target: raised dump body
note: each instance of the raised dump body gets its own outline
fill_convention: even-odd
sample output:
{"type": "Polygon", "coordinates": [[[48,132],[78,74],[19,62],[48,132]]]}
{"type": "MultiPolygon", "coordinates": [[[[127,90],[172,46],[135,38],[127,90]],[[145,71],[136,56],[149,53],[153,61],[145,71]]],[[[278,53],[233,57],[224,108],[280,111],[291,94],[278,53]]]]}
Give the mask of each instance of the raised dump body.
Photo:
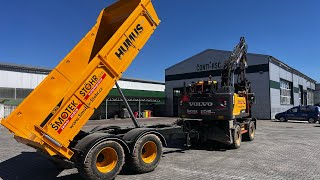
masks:
{"type": "Polygon", "coordinates": [[[14,133],[16,140],[46,152],[52,156],[57,155],[70,159],[74,153],[68,146],[73,139],[88,120],[95,110],[105,98],[114,85],[128,67],[152,34],[160,22],[156,13],[150,0],[121,0],[116,3],[102,10],[95,25],[75,47],[43,81],[15,110],[8,118],[2,120],[1,124],[14,133]]]}

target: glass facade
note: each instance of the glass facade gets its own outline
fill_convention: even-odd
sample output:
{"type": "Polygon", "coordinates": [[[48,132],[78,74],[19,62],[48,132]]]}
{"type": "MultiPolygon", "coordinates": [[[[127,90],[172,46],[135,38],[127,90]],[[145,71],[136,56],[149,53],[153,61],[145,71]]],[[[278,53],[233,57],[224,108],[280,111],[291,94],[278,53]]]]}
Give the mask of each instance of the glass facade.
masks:
{"type": "Polygon", "coordinates": [[[0,87],[0,98],[3,99],[15,99],[15,88],[10,88],[0,87]]]}
{"type": "Polygon", "coordinates": [[[23,99],[27,97],[32,91],[34,89],[18,88],[10,88],[0,87],[0,99],[23,99]]]}

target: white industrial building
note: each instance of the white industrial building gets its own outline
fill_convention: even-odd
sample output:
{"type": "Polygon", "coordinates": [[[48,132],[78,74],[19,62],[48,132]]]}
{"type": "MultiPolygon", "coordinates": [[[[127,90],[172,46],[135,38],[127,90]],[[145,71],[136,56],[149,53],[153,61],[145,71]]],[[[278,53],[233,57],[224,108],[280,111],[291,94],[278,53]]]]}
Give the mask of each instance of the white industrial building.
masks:
{"type": "MultiPolygon", "coordinates": [[[[0,117],[4,117],[8,116],[19,103],[40,83],[52,70],[48,68],[43,68],[13,64],[0,63],[0,117]]],[[[154,112],[154,114],[159,115],[163,114],[163,105],[165,97],[164,92],[165,85],[161,82],[149,81],[143,80],[122,78],[118,83],[127,99],[133,111],[138,111],[141,115],[144,110],[150,110],[154,112]]],[[[124,106],[115,86],[110,92],[106,99],[96,111],[92,117],[94,119],[110,118],[116,116],[120,117],[122,109],[124,106]]]]}
{"type": "MultiPolygon", "coordinates": [[[[261,119],[273,119],[276,113],[284,111],[294,106],[301,105],[310,105],[314,104],[314,97],[316,81],[277,59],[269,55],[253,54],[249,53],[247,56],[248,60],[247,77],[251,82],[252,92],[255,92],[256,102],[253,107],[252,112],[253,117],[261,119]]],[[[184,86],[196,81],[206,79],[211,75],[213,80],[216,80],[220,82],[221,69],[224,61],[227,60],[231,53],[230,51],[224,51],[220,50],[208,49],[177,64],[170,67],[165,70],[165,82],[166,86],[165,90],[166,98],[166,109],[168,115],[177,116],[178,112],[178,108],[179,96],[184,86]]]]}

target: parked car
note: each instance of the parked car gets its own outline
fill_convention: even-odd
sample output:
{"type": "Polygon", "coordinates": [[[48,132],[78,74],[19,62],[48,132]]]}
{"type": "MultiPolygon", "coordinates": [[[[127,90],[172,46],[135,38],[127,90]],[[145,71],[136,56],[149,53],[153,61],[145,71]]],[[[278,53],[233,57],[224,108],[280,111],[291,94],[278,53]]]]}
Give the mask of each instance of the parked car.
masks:
{"type": "Polygon", "coordinates": [[[320,120],[320,107],[316,106],[312,106],[310,105],[308,106],[297,106],[290,109],[284,112],[279,113],[275,115],[275,118],[281,121],[296,120],[302,120],[307,121],[310,123],[315,123],[320,120]]]}

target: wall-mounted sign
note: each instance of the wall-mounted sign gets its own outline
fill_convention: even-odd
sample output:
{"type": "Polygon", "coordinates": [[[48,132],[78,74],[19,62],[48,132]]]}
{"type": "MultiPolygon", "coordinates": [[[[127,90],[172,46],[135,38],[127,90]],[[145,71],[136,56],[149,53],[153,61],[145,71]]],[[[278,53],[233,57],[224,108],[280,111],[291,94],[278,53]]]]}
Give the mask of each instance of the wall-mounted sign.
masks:
{"type": "Polygon", "coordinates": [[[217,70],[222,68],[222,62],[214,62],[210,61],[209,63],[199,64],[201,63],[197,64],[196,69],[198,72],[203,71],[217,70]]]}

